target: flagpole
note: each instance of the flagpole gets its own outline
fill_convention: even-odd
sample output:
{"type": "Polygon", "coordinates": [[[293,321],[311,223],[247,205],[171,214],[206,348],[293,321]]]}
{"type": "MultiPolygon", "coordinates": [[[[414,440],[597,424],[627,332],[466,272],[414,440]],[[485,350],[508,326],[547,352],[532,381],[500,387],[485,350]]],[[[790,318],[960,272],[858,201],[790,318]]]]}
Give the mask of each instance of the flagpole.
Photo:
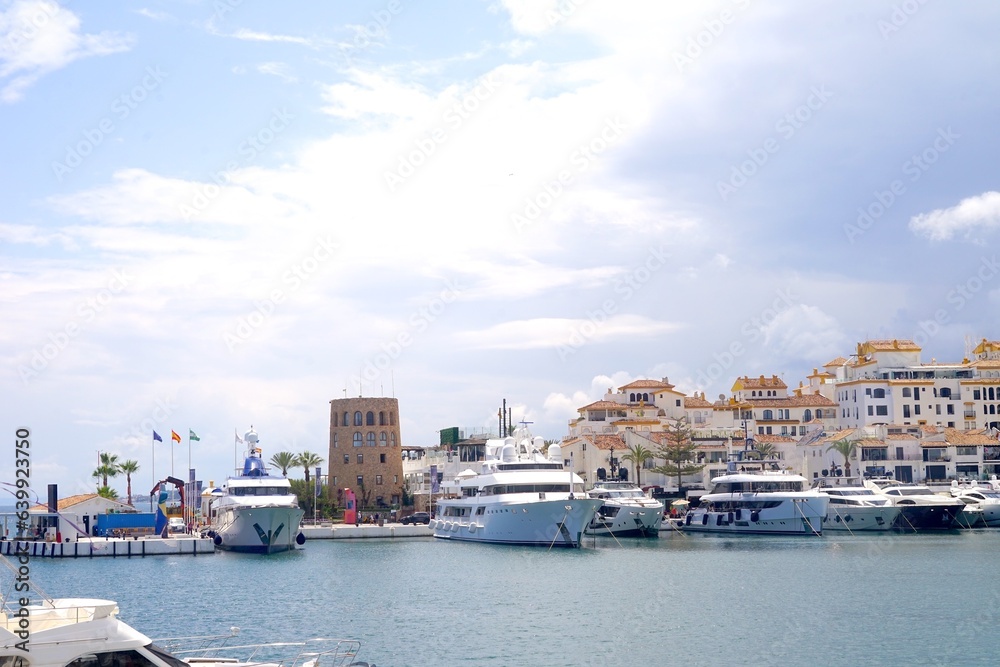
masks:
{"type": "MultiPolygon", "coordinates": [[[[153,481],[153,485],[156,486],[155,463],[155,437],[151,437],[151,470],[153,481]]],[[[150,495],[150,509],[152,512],[152,495],[150,495]]],[[[155,435],[155,430],[153,432],[155,435]]]]}

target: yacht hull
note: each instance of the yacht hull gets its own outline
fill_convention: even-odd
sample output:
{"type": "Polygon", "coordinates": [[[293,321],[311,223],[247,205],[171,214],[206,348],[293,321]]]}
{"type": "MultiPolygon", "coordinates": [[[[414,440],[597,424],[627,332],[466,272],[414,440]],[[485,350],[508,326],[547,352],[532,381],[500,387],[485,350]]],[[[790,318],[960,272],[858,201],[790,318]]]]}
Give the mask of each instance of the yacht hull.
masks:
{"type": "Polygon", "coordinates": [[[444,501],[438,505],[439,518],[432,520],[433,536],[440,539],[459,541],[514,545],[577,548],[581,546],[584,527],[604,501],[585,499],[566,499],[529,502],[517,502],[492,504],[470,503],[449,503],[444,501]],[[449,516],[449,506],[459,510],[468,509],[468,516],[449,516]],[[485,508],[482,514],[475,514],[479,507],[485,508]]]}
{"type": "Polygon", "coordinates": [[[819,536],[823,529],[823,519],[827,514],[828,499],[817,495],[783,498],[778,506],[761,509],[753,509],[759,498],[764,498],[773,503],[776,498],[763,494],[759,496],[735,497],[728,500],[715,495],[710,500],[714,503],[729,504],[733,509],[710,509],[706,507],[699,507],[689,510],[682,523],[683,531],[734,534],[774,534],[819,536]],[[746,508],[738,507],[745,503],[746,508]]]}
{"type": "Polygon", "coordinates": [[[656,507],[647,507],[624,504],[613,504],[605,501],[604,506],[600,508],[591,521],[587,523],[584,533],[590,536],[636,537],[658,537],[663,518],[663,508],[658,503],[656,507]],[[609,516],[609,509],[616,510],[613,516],[609,516]]]}
{"type": "Polygon", "coordinates": [[[938,530],[947,530],[959,527],[958,517],[964,507],[963,502],[952,505],[945,504],[923,505],[909,505],[897,506],[901,511],[894,524],[894,528],[905,531],[938,530]]]}
{"type": "Polygon", "coordinates": [[[850,506],[836,505],[831,503],[826,517],[823,522],[823,530],[851,532],[884,531],[892,529],[899,513],[899,508],[891,506],[850,506]]]}
{"type": "Polygon", "coordinates": [[[304,540],[300,538],[299,526],[304,513],[302,509],[295,507],[242,507],[238,508],[228,508],[219,512],[220,522],[213,528],[215,545],[219,550],[260,554],[280,553],[298,548],[304,540]]]}

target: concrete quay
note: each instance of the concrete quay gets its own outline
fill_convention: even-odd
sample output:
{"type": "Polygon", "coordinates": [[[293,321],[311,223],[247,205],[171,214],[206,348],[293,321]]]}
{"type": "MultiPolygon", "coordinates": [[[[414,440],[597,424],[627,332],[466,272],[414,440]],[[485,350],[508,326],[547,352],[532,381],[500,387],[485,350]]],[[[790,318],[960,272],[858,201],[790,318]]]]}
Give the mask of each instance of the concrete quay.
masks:
{"type": "Polygon", "coordinates": [[[215,553],[215,548],[211,539],[191,536],[178,536],[164,539],[159,537],[121,538],[82,538],[78,540],[63,543],[40,541],[8,540],[0,541],[0,553],[9,557],[25,555],[31,558],[92,558],[97,557],[128,558],[167,555],[206,555],[215,553]]]}
{"type": "Polygon", "coordinates": [[[433,532],[428,525],[418,524],[384,523],[384,525],[370,524],[363,524],[356,526],[352,524],[321,524],[317,526],[304,525],[299,528],[305,536],[307,541],[323,539],[368,539],[379,538],[384,539],[418,537],[431,537],[433,532]]]}

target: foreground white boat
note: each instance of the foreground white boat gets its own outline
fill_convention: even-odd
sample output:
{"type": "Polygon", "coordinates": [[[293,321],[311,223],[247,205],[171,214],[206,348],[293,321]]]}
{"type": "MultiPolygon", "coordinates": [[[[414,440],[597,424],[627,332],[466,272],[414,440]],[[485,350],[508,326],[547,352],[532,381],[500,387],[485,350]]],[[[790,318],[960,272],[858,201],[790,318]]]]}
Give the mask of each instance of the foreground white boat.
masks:
{"type": "Polygon", "coordinates": [[[544,442],[540,437],[532,438],[525,428],[520,428],[513,438],[487,440],[486,457],[479,472],[459,476],[455,482],[456,497],[440,499],[437,503],[436,517],[430,522],[434,537],[448,540],[553,547],[581,547],[584,528],[604,501],[590,498],[585,494],[583,480],[572,472],[564,469],[559,444],[550,444],[547,458],[541,454],[544,442]]]}
{"type": "Polygon", "coordinates": [[[712,491],[702,496],[698,506],[687,511],[682,526],[684,531],[736,534],[770,534],[821,535],[830,497],[814,489],[807,489],[807,480],[799,475],[776,471],[747,471],[727,474],[713,479],[712,491]]]}
{"type": "MultiPolygon", "coordinates": [[[[149,637],[119,619],[117,602],[104,599],[76,598],[48,598],[33,585],[32,604],[20,606],[20,597],[28,594],[23,592],[5,599],[0,618],[0,663],[6,667],[122,667],[185,667],[189,665],[204,667],[338,667],[350,664],[368,664],[353,662],[361,647],[360,641],[348,639],[331,639],[312,642],[278,643],[220,647],[221,642],[234,637],[235,633],[213,638],[198,637],[185,640],[168,640],[163,644],[154,643],[149,637]],[[167,647],[186,646],[175,653],[167,647]]],[[[5,558],[3,564],[17,576],[17,572],[5,558]]]]}
{"type": "Polygon", "coordinates": [[[306,540],[299,527],[304,511],[300,509],[288,479],[281,476],[271,476],[261,457],[257,434],[252,429],[243,436],[248,448],[241,475],[229,477],[223,489],[208,490],[204,495],[203,515],[209,518],[208,536],[212,537],[217,548],[230,551],[269,554],[291,550],[302,546],[306,540]]]}
{"type": "Polygon", "coordinates": [[[821,478],[812,486],[829,497],[828,513],[823,520],[823,530],[829,530],[851,532],[868,531],[883,531],[892,529],[900,512],[899,508],[894,506],[889,498],[866,486],[857,478],[835,477],[831,478],[821,478]]]}
{"type": "Polygon", "coordinates": [[[958,517],[959,523],[964,527],[1000,527],[1000,491],[995,491],[992,485],[980,485],[974,484],[961,485],[954,483],[951,489],[951,495],[966,504],[963,511],[958,517]]]}
{"type": "Polygon", "coordinates": [[[634,483],[619,481],[602,481],[588,491],[588,495],[603,502],[584,531],[586,535],[625,537],[658,537],[663,518],[664,508],[660,502],[648,496],[634,483]]]}
{"type": "Polygon", "coordinates": [[[890,478],[871,478],[864,481],[866,486],[885,495],[900,512],[894,523],[894,528],[905,531],[944,530],[961,527],[959,519],[965,504],[958,499],[935,493],[928,486],[901,482],[890,478]]]}

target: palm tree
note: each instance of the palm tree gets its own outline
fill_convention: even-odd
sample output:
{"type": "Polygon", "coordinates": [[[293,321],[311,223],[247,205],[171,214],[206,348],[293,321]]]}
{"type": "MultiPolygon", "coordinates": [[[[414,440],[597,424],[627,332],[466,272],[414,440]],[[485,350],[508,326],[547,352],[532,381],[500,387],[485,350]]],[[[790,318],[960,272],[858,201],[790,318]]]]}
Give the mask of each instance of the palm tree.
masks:
{"type": "Polygon", "coordinates": [[[270,463],[281,470],[283,476],[287,477],[288,469],[298,465],[297,461],[298,457],[293,453],[285,451],[281,451],[274,454],[270,459],[270,463]]]}
{"type": "Polygon", "coordinates": [[[118,455],[105,452],[100,452],[99,457],[100,463],[98,469],[104,471],[101,473],[102,479],[102,486],[108,487],[108,477],[112,478],[117,477],[120,472],[118,461],[118,455]]]}
{"type": "Polygon", "coordinates": [[[119,474],[117,467],[112,467],[102,464],[97,467],[93,472],[91,476],[100,481],[99,487],[108,487],[108,478],[117,476],[119,474]]]}
{"type": "Polygon", "coordinates": [[[641,486],[640,479],[640,471],[642,466],[646,461],[654,458],[653,452],[645,448],[640,442],[636,444],[628,447],[628,451],[620,459],[634,463],[635,467],[635,482],[637,486],[641,486]]]}
{"type": "Polygon", "coordinates": [[[295,460],[293,465],[304,468],[305,480],[307,487],[310,480],[310,470],[324,461],[324,459],[317,454],[307,451],[303,451],[295,460]]]}
{"type": "Polygon", "coordinates": [[[119,471],[126,476],[127,486],[127,504],[132,505],[131,475],[138,471],[140,467],[138,462],[135,460],[127,460],[118,465],[119,471]]]}
{"type": "Polygon", "coordinates": [[[97,491],[98,495],[102,497],[114,500],[118,500],[118,495],[116,490],[106,485],[101,487],[97,491]]]}
{"type": "Polygon", "coordinates": [[[834,442],[828,447],[827,451],[837,451],[845,458],[845,476],[849,477],[851,472],[850,465],[850,459],[856,455],[857,441],[850,440],[843,438],[834,442]]]}
{"type": "Polygon", "coordinates": [[[774,444],[766,442],[764,443],[758,443],[754,445],[754,449],[757,453],[760,461],[777,458],[777,450],[774,444]]]}

